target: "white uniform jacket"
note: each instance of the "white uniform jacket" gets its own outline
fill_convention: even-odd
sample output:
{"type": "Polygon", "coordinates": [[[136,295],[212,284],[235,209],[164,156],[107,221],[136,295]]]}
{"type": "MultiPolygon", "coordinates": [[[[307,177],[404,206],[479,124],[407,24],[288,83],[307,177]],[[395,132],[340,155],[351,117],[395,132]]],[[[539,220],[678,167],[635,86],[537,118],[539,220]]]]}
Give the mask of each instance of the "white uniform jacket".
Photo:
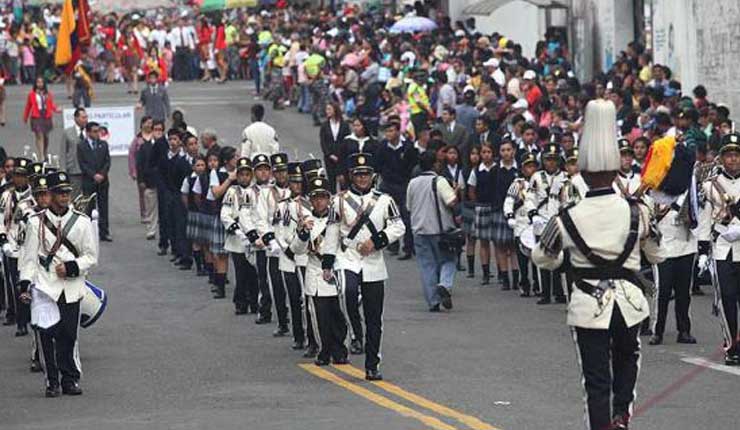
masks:
{"type": "Polygon", "coordinates": [[[25,229],[24,225],[34,212],[35,203],[30,185],[25,191],[18,191],[12,187],[3,192],[0,198],[0,218],[2,221],[0,224],[0,236],[4,234],[5,240],[0,241],[0,245],[7,243],[3,250],[8,257],[19,258],[19,254],[20,248],[23,242],[23,237],[25,229]]]}
{"type": "Polygon", "coordinates": [[[363,282],[371,282],[382,281],[388,278],[387,269],[384,260],[382,249],[402,237],[405,232],[405,227],[396,204],[388,194],[373,189],[361,194],[353,190],[345,191],[334,197],[330,212],[330,221],[326,236],[326,254],[330,256],[329,261],[340,255],[343,260],[335,269],[340,268],[361,274],[363,282]],[[359,245],[371,239],[376,249],[367,256],[362,256],[358,250],[359,245]],[[353,228],[363,215],[367,215],[368,221],[361,224],[359,229],[353,228]],[[350,239],[350,234],[354,229],[358,232],[350,239]]]}
{"type": "Polygon", "coordinates": [[[515,219],[515,224],[513,228],[515,237],[520,237],[529,224],[529,220],[527,214],[527,210],[525,206],[526,195],[529,191],[530,187],[530,183],[526,178],[520,177],[514,180],[510,186],[504,201],[503,212],[506,219],[515,219]]]}
{"type": "Polygon", "coordinates": [[[248,230],[244,230],[239,220],[243,211],[247,218],[244,223],[249,229],[253,229],[252,212],[252,194],[249,186],[246,187],[236,184],[228,188],[223,198],[220,218],[225,230],[225,240],[224,249],[229,252],[240,253],[246,253],[248,244],[246,233],[248,230]]]}
{"type": "Polygon", "coordinates": [[[582,176],[579,173],[572,176],[566,176],[566,180],[562,184],[561,188],[559,191],[559,199],[561,206],[578,203],[586,194],[588,192],[589,188],[582,176]]]}
{"type": "Polygon", "coordinates": [[[616,192],[621,194],[626,197],[634,195],[640,187],[641,183],[641,178],[640,174],[632,172],[626,173],[619,171],[613,182],[613,187],[616,192]]]}
{"type": "Polygon", "coordinates": [[[278,152],[279,148],[277,133],[273,127],[261,121],[258,121],[251,124],[244,129],[242,135],[241,156],[251,158],[259,154],[265,154],[269,156],[278,152]]]}
{"type": "Polygon", "coordinates": [[[336,283],[330,283],[324,280],[323,275],[323,261],[327,246],[326,235],[328,233],[329,217],[329,213],[323,216],[317,216],[309,211],[305,219],[312,219],[314,223],[313,228],[309,231],[300,230],[296,234],[296,240],[291,242],[290,249],[296,256],[303,255],[307,257],[306,273],[304,284],[304,294],[309,296],[328,297],[339,295],[339,285],[336,283]]]}
{"type": "Polygon", "coordinates": [[[674,203],[669,205],[655,204],[655,213],[657,225],[662,236],[661,241],[661,245],[664,249],[664,254],[666,258],[676,258],[696,253],[698,248],[697,237],[686,222],[680,215],[681,208],[688,196],[688,191],[680,196],[674,203]]]}
{"type": "MultiPolygon", "coordinates": [[[[610,188],[588,191],[583,200],[569,209],[568,212],[585,243],[599,256],[608,260],[615,260],[624,249],[630,229],[630,208],[627,200],[610,188]]],[[[615,288],[606,290],[601,306],[596,298],[575,286],[568,306],[567,323],[572,326],[595,329],[607,329],[610,325],[614,304],[619,306],[627,326],[631,327],[643,321],[649,314],[649,304],[642,291],[634,284],[621,279],[614,281],[615,288]]],[[[569,251],[571,267],[577,268],[592,268],[596,267],[577,248],[563,225],[562,215],[558,215],[549,222],[543,235],[543,240],[533,249],[532,260],[538,267],[548,270],[555,270],[564,263],[564,251],[569,251]]],[[[640,202],[639,207],[639,221],[637,242],[631,251],[622,267],[635,272],[640,271],[640,251],[642,250],[650,263],[655,264],[665,260],[658,235],[650,225],[651,209],[640,202]]],[[[597,285],[600,281],[584,279],[588,284],[597,285]]]]}
{"type": "Polygon", "coordinates": [[[702,192],[704,204],[700,212],[698,234],[698,241],[713,242],[713,256],[715,260],[726,260],[732,250],[732,262],[740,262],[740,240],[731,241],[730,232],[740,230],[740,219],[732,213],[732,209],[740,199],[740,177],[734,178],[721,169],[720,173],[706,180],[702,185],[702,192]]]}
{"type": "MultiPolygon", "coordinates": [[[[279,257],[281,252],[279,247],[271,244],[275,237],[275,228],[279,223],[276,217],[278,205],[280,202],[290,196],[290,190],[287,188],[281,188],[271,183],[260,185],[256,184],[252,186],[255,197],[254,206],[254,214],[253,218],[255,222],[256,233],[262,240],[266,248],[267,255],[271,257],[279,257]]],[[[250,241],[254,242],[251,237],[250,241]]]]}
{"type": "Polygon", "coordinates": [[[543,222],[534,222],[534,235],[540,236],[547,222],[550,218],[558,213],[560,205],[558,193],[566,179],[565,172],[559,171],[551,175],[544,170],[539,170],[530,179],[530,191],[526,194],[525,206],[528,214],[533,211],[545,221],[543,222]]]}
{"type": "Polygon", "coordinates": [[[90,269],[97,265],[98,255],[92,223],[86,215],[70,208],[63,216],[56,216],[52,211],[47,209],[37,213],[29,218],[19,268],[21,281],[29,281],[56,302],[63,292],[67,303],[72,303],[81,300],[85,294],[85,279],[90,269]],[[72,218],[76,213],[76,219],[65,237],[74,248],[75,253],[64,244],[60,245],[48,265],[48,271],[42,264],[42,260],[48,261],[49,254],[55,244],[57,237],[46,224],[45,219],[58,231],[64,231],[72,218]],[[60,264],[65,265],[67,275],[65,279],[61,279],[56,275],[55,267],[60,264]]]}
{"type": "Polygon", "coordinates": [[[297,266],[306,267],[308,259],[307,254],[296,254],[291,250],[291,245],[297,238],[298,221],[304,219],[311,213],[312,209],[308,198],[304,196],[299,196],[287,199],[279,203],[277,216],[279,223],[276,227],[276,234],[275,239],[283,252],[281,254],[279,260],[279,270],[290,273],[295,272],[297,266]]]}

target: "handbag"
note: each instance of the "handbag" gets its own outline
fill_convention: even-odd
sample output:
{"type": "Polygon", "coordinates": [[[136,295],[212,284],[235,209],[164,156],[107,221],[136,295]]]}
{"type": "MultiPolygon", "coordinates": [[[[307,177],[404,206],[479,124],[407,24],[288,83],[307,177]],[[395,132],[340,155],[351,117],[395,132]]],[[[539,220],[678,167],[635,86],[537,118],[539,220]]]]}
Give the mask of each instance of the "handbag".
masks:
{"type": "Polygon", "coordinates": [[[442,251],[457,254],[461,253],[465,243],[465,235],[461,228],[454,227],[445,231],[442,224],[441,217],[441,212],[439,208],[439,200],[437,192],[437,181],[440,177],[438,176],[433,179],[432,188],[437,216],[437,219],[440,232],[439,246],[442,251]]]}

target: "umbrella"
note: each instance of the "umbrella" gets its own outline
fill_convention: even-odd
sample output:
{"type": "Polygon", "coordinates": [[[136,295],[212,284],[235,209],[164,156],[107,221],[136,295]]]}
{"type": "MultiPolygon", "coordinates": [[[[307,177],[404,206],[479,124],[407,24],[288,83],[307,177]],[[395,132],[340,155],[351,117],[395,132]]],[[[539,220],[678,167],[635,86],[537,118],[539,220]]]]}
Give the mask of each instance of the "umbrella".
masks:
{"type": "Polygon", "coordinates": [[[92,10],[106,14],[113,12],[122,13],[126,13],[134,11],[143,11],[151,9],[176,7],[174,0],[128,0],[124,2],[117,0],[94,0],[89,2],[92,10]]]}
{"type": "Polygon", "coordinates": [[[409,33],[431,31],[437,29],[437,24],[431,18],[411,16],[403,18],[395,23],[390,29],[391,32],[398,33],[404,32],[409,33]]]}
{"type": "Polygon", "coordinates": [[[258,4],[258,0],[196,0],[196,4],[200,4],[200,11],[212,11],[230,9],[244,7],[256,7],[258,4]]]}

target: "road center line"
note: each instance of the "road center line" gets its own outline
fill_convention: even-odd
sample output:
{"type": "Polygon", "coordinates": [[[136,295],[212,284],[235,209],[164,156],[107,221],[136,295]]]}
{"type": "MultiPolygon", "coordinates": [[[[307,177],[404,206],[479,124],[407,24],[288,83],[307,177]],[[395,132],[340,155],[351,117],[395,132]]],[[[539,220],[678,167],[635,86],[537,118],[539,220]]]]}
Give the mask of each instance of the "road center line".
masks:
{"type": "Polygon", "coordinates": [[[740,368],[719,364],[701,357],[683,357],[681,361],[698,366],[735,375],[740,377],[740,368]]]}
{"type": "Polygon", "coordinates": [[[333,383],[378,405],[396,412],[404,416],[416,419],[425,425],[436,430],[458,430],[451,426],[434,417],[423,414],[422,413],[384,397],[358,385],[347,381],[328,371],[311,364],[299,364],[298,366],[317,377],[333,383]]]}
{"type": "MultiPolygon", "coordinates": [[[[473,430],[501,430],[472,416],[460,412],[413,393],[409,392],[394,384],[384,381],[372,382],[372,384],[388,392],[424,408],[432,411],[446,417],[452,418],[467,426],[473,430]]],[[[364,372],[351,365],[345,365],[341,366],[332,366],[337,370],[344,373],[359,379],[364,379],[364,372]]]]}

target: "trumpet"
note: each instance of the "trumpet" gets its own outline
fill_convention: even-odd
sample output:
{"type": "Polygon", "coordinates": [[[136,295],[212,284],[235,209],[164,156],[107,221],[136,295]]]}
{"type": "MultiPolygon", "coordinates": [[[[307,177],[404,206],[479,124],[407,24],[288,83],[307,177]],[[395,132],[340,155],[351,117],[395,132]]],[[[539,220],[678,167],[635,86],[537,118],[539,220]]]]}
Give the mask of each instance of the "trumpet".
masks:
{"type": "Polygon", "coordinates": [[[88,196],[84,195],[85,194],[80,194],[73,200],[72,205],[76,210],[84,213],[89,214],[91,209],[91,203],[95,201],[98,193],[93,193],[88,196]]]}

